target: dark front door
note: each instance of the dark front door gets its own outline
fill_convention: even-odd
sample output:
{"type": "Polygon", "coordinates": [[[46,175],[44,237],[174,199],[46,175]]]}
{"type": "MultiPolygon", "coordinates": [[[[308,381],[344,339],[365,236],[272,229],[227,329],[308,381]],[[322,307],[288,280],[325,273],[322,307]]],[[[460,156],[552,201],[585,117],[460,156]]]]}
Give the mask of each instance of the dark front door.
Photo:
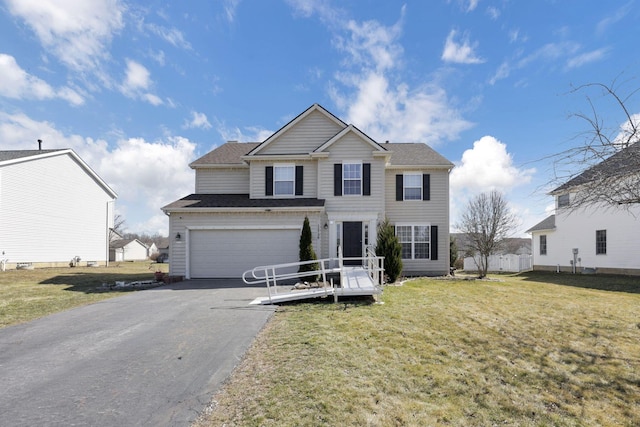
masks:
{"type": "MultiPolygon", "coordinates": [[[[346,258],[355,257],[362,258],[362,222],[343,222],[343,257],[346,258]]],[[[350,260],[352,261],[345,260],[344,265],[362,265],[362,260],[350,260]]]]}

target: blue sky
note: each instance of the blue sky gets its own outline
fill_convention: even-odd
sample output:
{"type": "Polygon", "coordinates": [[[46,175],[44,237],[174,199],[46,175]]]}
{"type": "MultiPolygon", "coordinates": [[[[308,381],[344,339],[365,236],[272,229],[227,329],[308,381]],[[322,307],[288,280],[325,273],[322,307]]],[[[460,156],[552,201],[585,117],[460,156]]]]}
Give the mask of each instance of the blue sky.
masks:
{"type": "MultiPolygon", "coordinates": [[[[613,129],[625,120],[598,92],[589,91],[571,92],[572,87],[595,82],[618,85],[625,92],[640,87],[637,43],[640,38],[640,8],[637,1],[545,0],[536,1],[494,0],[321,1],[303,0],[136,1],[114,0],[0,0],[0,148],[5,149],[36,149],[38,139],[44,140],[44,148],[73,148],[119,195],[116,211],[124,216],[129,231],[167,233],[168,220],[159,207],[193,192],[194,176],[187,164],[228,140],[260,141],[316,102],[379,141],[427,143],[457,165],[451,175],[451,204],[452,224],[470,197],[493,188],[503,192],[521,221],[520,234],[550,213],[551,199],[544,193],[550,177],[549,162],[540,159],[580,142],[574,137],[589,128],[571,114],[589,111],[587,94],[613,129]]],[[[637,96],[627,103],[632,114],[640,113],[637,96]]]]}

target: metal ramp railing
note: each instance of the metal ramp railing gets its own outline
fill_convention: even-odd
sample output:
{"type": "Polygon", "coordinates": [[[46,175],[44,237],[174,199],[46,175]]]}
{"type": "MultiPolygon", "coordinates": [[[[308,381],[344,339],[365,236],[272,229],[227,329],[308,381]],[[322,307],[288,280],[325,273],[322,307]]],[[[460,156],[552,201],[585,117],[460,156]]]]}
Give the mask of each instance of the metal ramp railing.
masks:
{"type": "Polygon", "coordinates": [[[242,276],[243,282],[249,285],[266,284],[268,297],[264,298],[259,298],[253,303],[268,304],[310,298],[334,296],[336,302],[339,295],[376,295],[382,292],[382,288],[384,273],[384,257],[377,257],[371,247],[367,249],[365,257],[355,258],[348,258],[348,260],[363,260],[362,267],[350,267],[344,266],[341,247],[338,247],[338,258],[328,258],[317,260],[260,266],[244,272],[242,276]],[[285,292],[279,289],[279,282],[304,279],[312,276],[321,276],[322,287],[299,290],[289,290],[285,292]],[[327,275],[333,273],[340,273],[340,289],[333,285],[333,281],[327,282],[327,275]],[[318,268],[314,270],[298,272],[300,265],[318,264],[318,268]],[[367,282],[362,284],[362,274],[358,275],[356,271],[366,272],[367,282]],[[359,284],[352,287],[352,279],[359,284]],[[330,267],[337,264],[337,268],[330,267]]]}

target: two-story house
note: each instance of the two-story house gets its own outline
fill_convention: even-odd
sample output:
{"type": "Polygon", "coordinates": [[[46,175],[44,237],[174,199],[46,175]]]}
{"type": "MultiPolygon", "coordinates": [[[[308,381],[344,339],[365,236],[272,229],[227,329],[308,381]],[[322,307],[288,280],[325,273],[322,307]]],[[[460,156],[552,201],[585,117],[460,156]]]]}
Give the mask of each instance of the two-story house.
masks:
{"type": "Polygon", "coordinates": [[[449,272],[449,173],[454,165],[424,143],[378,143],[351,124],[347,124],[316,103],[261,143],[228,142],[189,164],[196,171],[195,192],[162,208],[170,218],[170,273],[188,278],[240,277],[244,271],[260,265],[297,262],[301,229],[305,216],[309,218],[313,236],[313,245],[319,258],[337,257],[340,246],[344,257],[362,257],[367,246],[375,246],[378,226],[387,217],[394,226],[403,248],[404,275],[443,275],[449,272]]]}
{"type": "Polygon", "coordinates": [[[583,199],[595,199],[591,195],[583,193],[589,190],[588,182],[593,179],[604,179],[611,180],[611,192],[619,191],[616,183],[619,179],[623,186],[630,182],[638,182],[628,180],[629,174],[638,174],[638,159],[640,159],[640,145],[634,144],[603,161],[550,192],[555,197],[556,212],[528,230],[532,235],[533,269],[538,270],[559,271],[580,273],[584,271],[606,273],[640,275],[640,205],[636,203],[623,206],[615,205],[608,201],[581,203],[583,199]]]}

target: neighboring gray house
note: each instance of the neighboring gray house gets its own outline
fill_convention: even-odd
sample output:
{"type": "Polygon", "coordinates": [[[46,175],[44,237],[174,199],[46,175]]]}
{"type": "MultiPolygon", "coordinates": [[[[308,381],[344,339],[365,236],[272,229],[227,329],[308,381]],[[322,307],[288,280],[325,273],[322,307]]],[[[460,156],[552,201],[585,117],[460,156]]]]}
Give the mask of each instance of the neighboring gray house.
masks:
{"type": "Polygon", "coordinates": [[[46,150],[28,150],[0,151],[0,231],[0,257],[8,259],[7,267],[12,268],[18,263],[30,263],[36,267],[68,266],[72,258],[80,257],[80,265],[90,262],[105,265],[108,260],[109,229],[113,226],[113,210],[116,193],[71,149],[50,149],[46,150]]]}
{"type": "Polygon", "coordinates": [[[449,173],[454,165],[424,143],[378,143],[351,124],[347,124],[319,105],[315,104],[261,143],[228,142],[191,163],[190,167],[195,170],[195,192],[162,208],[170,217],[170,273],[188,278],[237,277],[255,266],[298,261],[300,233],[305,215],[310,220],[314,248],[319,258],[337,257],[340,246],[345,257],[362,257],[366,247],[375,245],[378,225],[387,217],[394,226],[403,246],[404,275],[443,275],[449,273],[449,173]]]}
{"type": "Polygon", "coordinates": [[[137,239],[118,239],[110,243],[109,260],[118,262],[127,261],[140,261],[148,259],[149,248],[144,243],[137,239]]]}

